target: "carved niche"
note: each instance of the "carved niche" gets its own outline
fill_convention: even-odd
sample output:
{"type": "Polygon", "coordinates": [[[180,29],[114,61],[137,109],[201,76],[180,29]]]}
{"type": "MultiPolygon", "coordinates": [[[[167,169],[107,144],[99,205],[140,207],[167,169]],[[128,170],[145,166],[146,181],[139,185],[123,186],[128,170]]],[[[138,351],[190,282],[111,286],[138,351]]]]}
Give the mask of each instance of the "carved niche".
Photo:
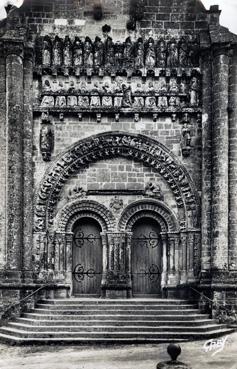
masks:
{"type": "Polygon", "coordinates": [[[54,149],[54,131],[53,126],[49,119],[48,115],[43,113],[42,116],[42,122],[40,132],[40,149],[42,157],[44,161],[49,161],[51,160],[51,156],[54,149]]]}

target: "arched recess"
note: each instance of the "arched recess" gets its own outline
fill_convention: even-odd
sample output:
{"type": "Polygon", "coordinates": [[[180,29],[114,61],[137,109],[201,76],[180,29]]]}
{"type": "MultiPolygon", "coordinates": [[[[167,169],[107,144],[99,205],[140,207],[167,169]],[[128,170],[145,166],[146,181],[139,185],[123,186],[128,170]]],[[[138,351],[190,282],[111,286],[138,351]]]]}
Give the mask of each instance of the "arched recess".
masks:
{"type": "Polygon", "coordinates": [[[56,205],[59,199],[61,190],[68,179],[77,172],[89,164],[101,160],[119,157],[129,158],[141,162],[145,165],[155,169],[163,178],[171,189],[176,201],[177,206],[179,210],[179,219],[180,223],[183,228],[197,226],[199,206],[199,196],[191,179],[185,167],[179,162],[178,158],[163,145],[157,141],[149,137],[139,134],[119,132],[113,132],[103,133],[81,140],[73,145],[65,152],[60,155],[46,173],[40,185],[35,198],[35,232],[42,232],[52,227],[54,221],[56,205]]]}
{"type": "Polygon", "coordinates": [[[111,211],[110,211],[103,205],[95,201],[89,200],[80,200],[78,201],[74,201],[66,205],[57,215],[54,225],[55,231],[63,233],[68,233],[72,232],[73,227],[76,222],[81,218],[87,217],[92,218],[97,221],[100,225],[103,232],[112,231],[115,227],[115,219],[111,211]]]}
{"type": "Polygon", "coordinates": [[[135,202],[131,204],[125,209],[121,215],[118,226],[121,231],[131,232],[133,225],[141,218],[145,217],[149,217],[155,220],[159,223],[161,227],[161,231],[164,233],[172,233],[180,231],[180,227],[178,221],[172,211],[162,202],[157,200],[151,199],[140,200],[135,202]]]}

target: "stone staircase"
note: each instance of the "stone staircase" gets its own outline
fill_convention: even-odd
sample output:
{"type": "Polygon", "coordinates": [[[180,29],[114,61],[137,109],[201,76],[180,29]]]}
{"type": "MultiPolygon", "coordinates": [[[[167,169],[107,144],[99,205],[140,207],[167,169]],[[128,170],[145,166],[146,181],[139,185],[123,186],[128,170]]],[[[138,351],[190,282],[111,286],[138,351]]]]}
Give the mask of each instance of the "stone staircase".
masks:
{"type": "Polygon", "coordinates": [[[175,342],[199,339],[207,339],[227,334],[232,331],[225,326],[218,324],[207,315],[201,314],[196,306],[184,300],[170,299],[115,299],[86,299],[73,298],[69,299],[45,300],[37,304],[36,309],[25,313],[14,321],[9,322],[6,326],[0,328],[0,340],[21,344],[32,343],[60,343],[105,342],[110,343],[121,342],[125,343],[152,342],[175,342]]]}

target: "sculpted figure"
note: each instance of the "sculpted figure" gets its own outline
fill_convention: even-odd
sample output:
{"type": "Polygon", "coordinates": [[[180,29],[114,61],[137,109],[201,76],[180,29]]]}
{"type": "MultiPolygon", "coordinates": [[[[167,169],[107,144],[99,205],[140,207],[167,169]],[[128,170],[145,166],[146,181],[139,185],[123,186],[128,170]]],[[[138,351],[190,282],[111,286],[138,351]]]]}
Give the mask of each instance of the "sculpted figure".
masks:
{"type": "Polygon", "coordinates": [[[94,84],[94,86],[91,92],[91,97],[90,106],[93,107],[99,107],[101,104],[100,100],[99,87],[99,83],[96,81],[94,84]]]}
{"type": "Polygon", "coordinates": [[[108,36],[105,42],[105,66],[107,70],[107,71],[111,71],[114,66],[115,62],[115,56],[114,45],[111,37],[108,36]]]}
{"type": "Polygon", "coordinates": [[[136,69],[140,69],[144,67],[144,48],[143,39],[141,38],[140,37],[137,41],[135,49],[135,67],[136,69]]]}
{"type": "Polygon", "coordinates": [[[103,47],[103,43],[100,38],[101,37],[96,36],[94,46],[94,66],[97,70],[98,69],[103,65],[104,51],[103,47]]]}
{"type": "Polygon", "coordinates": [[[166,92],[167,94],[167,86],[166,79],[165,77],[161,77],[159,78],[158,89],[159,93],[165,94],[166,92]]]}
{"type": "Polygon", "coordinates": [[[41,107],[54,107],[54,96],[50,96],[46,95],[48,96],[44,96],[41,103],[41,107]]]}
{"type": "Polygon", "coordinates": [[[129,86],[127,87],[124,83],[122,86],[123,91],[122,106],[123,107],[131,107],[132,105],[132,100],[131,87],[129,86]]]}
{"type": "Polygon", "coordinates": [[[102,101],[102,106],[105,107],[111,107],[113,106],[113,102],[112,99],[110,86],[108,82],[106,82],[103,87],[103,91],[105,95],[103,96],[102,101]]]}
{"type": "Polygon", "coordinates": [[[40,136],[40,148],[43,160],[45,161],[49,161],[51,159],[51,155],[54,147],[54,133],[52,127],[48,125],[44,125],[41,127],[40,136]]]}
{"type": "Polygon", "coordinates": [[[72,65],[72,47],[71,42],[69,36],[66,36],[64,41],[63,52],[63,61],[65,66],[68,67],[72,65]]]}
{"type": "Polygon", "coordinates": [[[147,69],[151,69],[155,67],[156,62],[156,58],[154,42],[153,38],[150,37],[147,42],[146,48],[145,59],[145,65],[147,69]]]}
{"type": "Polygon", "coordinates": [[[159,184],[155,184],[151,182],[150,182],[146,185],[145,189],[145,193],[144,191],[145,196],[152,197],[162,201],[164,200],[164,196],[162,192],[161,187],[160,188],[159,184]]]}
{"type": "Polygon", "coordinates": [[[51,66],[52,56],[52,44],[51,40],[47,35],[45,38],[44,36],[43,47],[43,66],[51,66]]]}
{"type": "Polygon", "coordinates": [[[93,66],[93,49],[91,39],[88,37],[85,38],[84,49],[84,64],[85,68],[92,68],[93,66]]]}
{"type": "Polygon", "coordinates": [[[114,88],[114,92],[115,94],[119,94],[121,96],[115,96],[114,99],[114,106],[117,107],[121,107],[122,103],[122,95],[123,91],[122,84],[122,79],[118,78],[117,80],[116,78],[116,87],[114,88]]]}
{"type": "Polygon", "coordinates": [[[198,78],[194,76],[195,77],[192,77],[190,85],[190,93],[189,91],[190,97],[190,105],[193,106],[198,106],[199,104],[199,83],[198,78]]]}
{"type": "Polygon", "coordinates": [[[130,37],[129,37],[125,40],[124,49],[124,59],[123,63],[124,69],[129,68],[131,68],[133,66],[134,58],[134,49],[133,44],[130,37]]]}
{"type": "Polygon", "coordinates": [[[187,94],[187,84],[185,78],[182,78],[180,84],[180,92],[183,94],[187,94]]]}
{"type": "Polygon", "coordinates": [[[67,106],[72,107],[77,106],[77,96],[75,96],[71,95],[73,96],[68,96],[67,101],[67,106]]]}
{"type": "Polygon", "coordinates": [[[116,41],[115,48],[115,65],[117,70],[121,70],[123,65],[123,53],[124,51],[123,44],[122,44],[118,41],[117,43],[116,41]]]}
{"type": "Polygon", "coordinates": [[[55,106],[58,107],[66,107],[67,103],[66,105],[66,97],[64,96],[57,96],[56,99],[55,106]]]}
{"type": "Polygon", "coordinates": [[[161,68],[165,68],[166,66],[167,53],[167,49],[165,41],[162,39],[158,42],[157,49],[157,66],[161,68]]]}
{"type": "Polygon", "coordinates": [[[179,87],[177,81],[177,79],[175,78],[171,78],[169,84],[169,92],[173,94],[175,94],[179,93],[179,87]]]}
{"type": "Polygon", "coordinates": [[[179,62],[180,66],[185,67],[187,67],[189,64],[189,48],[188,44],[185,39],[182,38],[179,44],[179,62]]]}
{"type": "Polygon", "coordinates": [[[183,142],[183,146],[186,147],[190,147],[191,145],[191,136],[190,129],[187,123],[184,123],[182,130],[183,142]]]}
{"type": "Polygon", "coordinates": [[[137,108],[142,108],[144,105],[144,97],[140,95],[144,94],[143,93],[142,85],[139,83],[138,83],[135,92],[134,90],[135,95],[134,98],[133,106],[137,108]]]}
{"type": "Polygon", "coordinates": [[[154,96],[155,92],[155,90],[152,82],[149,82],[147,91],[149,95],[150,96],[146,97],[145,106],[149,108],[153,108],[156,107],[156,97],[154,96]]]}
{"type": "Polygon", "coordinates": [[[158,107],[162,109],[164,109],[168,107],[168,101],[166,96],[159,96],[158,101],[158,107]]]}
{"type": "Polygon", "coordinates": [[[83,63],[83,46],[81,40],[77,37],[76,36],[73,46],[73,63],[75,67],[82,67],[83,63]]]}
{"type": "Polygon", "coordinates": [[[178,49],[177,44],[175,39],[171,40],[168,46],[167,67],[174,67],[178,66],[179,61],[178,58],[178,49]]]}
{"type": "Polygon", "coordinates": [[[62,43],[61,39],[57,36],[56,35],[53,45],[53,65],[56,66],[61,66],[62,64],[62,43]]]}
{"type": "Polygon", "coordinates": [[[80,96],[78,98],[78,106],[84,108],[88,108],[89,106],[89,97],[87,93],[88,93],[87,86],[85,82],[82,82],[80,88],[80,96]]]}

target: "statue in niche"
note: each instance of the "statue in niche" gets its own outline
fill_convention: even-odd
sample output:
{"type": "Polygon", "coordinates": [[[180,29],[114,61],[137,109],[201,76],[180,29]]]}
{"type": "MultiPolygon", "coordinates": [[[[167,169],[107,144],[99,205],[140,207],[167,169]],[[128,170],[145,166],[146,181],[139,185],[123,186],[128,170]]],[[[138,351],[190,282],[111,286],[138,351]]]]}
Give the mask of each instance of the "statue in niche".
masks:
{"type": "Polygon", "coordinates": [[[78,98],[78,106],[82,108],[88,108],[89,106],[89,98],[88,93],[87,86],[86,82],[82,82],[80,88],[80,96],[78,98]]]}
{"type": "Polygon", "coordinates": [[[124,46],[118,41],[117,43],[116,41],[115,48],[115,65],[117,70],[121,70],[122,69],[123,61],[124,46]]]}
{"type": "Polygon", "coordinates": [[[55,106],[58,107],[66,107],[67,105],[66,101],[66,97],[64,96],[60,96],[62,95],[56,97],[55,106]]]}
{"type": "Polygon", "coordinates": [[[175,39],[172,39],[168,45],[168,49],[167,64],[168,67],[177,67],[179,62],[178,57],[178,50],[177,43],[175,39]]]}
{"type": "Polygon", "coordinates": [[[96,81],[94,84],[94,86],[91,92],[91,97],[90,106],[93,107],[100,107],[101,105],[99,89],[99,83],[96,81]]]}
{"type": "Polygon", "coordinates": [[[144,97],[140,95],[144,94],[143,93],[143,91],[141,83],[138,83],[136,88],[134,92],[135,94],[134,98],[133,107],[140,108],[144,107],[144,97]]]}
{"type": "Polygon", "coordinates": [[[165,68],[166,67],[167,51],[167,47],[165,42],[162,38],[158,43],[157,48],[157,66],[161,68],[165,68]]]}
{"type": "Polygon", "coordinates": [[[88,37],[85,38],[84,47],[84,67],[87,68],[92,68],[93,66],[93,48],[91,39],[88,37]]]}
{"type": "Polygon", "coordinates": [[[110,86],[108,82],[106,82],[103,86],[103,93],[106,95],[103,95],[102,100],[102,106],[105,107],[112,107],[113,105],[112,97],[111,94],[112,92],[110,86]]]}
{"type": "Polygon", "coordinates": [[[52,91],[51,85],[49,80],[45,80],[43,84],[43,91],[52,91]]]}
{"type": "Polygon", "coordinates": [[[159,79],[158,88],[158,92],[162,94],[166,94],[167,92],[167,87],[166,78],[164,77],[160,77],[159,79]]]}
{"type": "Polygon", "coordinates": [[[126,86],[124,83],[122,86],[123,95],[122,100],[122,107],[126,108],[127,107],[131,107],[132,105],[132,95],[131,88],[130,86],[126,86]]]}
{"type": "Polygon", "coordinates": [[[114,45],[111,37],[108,36],[105,42],[105,66],[107,71],[111,72],[112,68],[113,69],[115,62],[115,54],[114,45]]]}
{"type": "Polygon", "coordinates": [[[40,133],[40,150],[44,161],[49,161],[51,160],[51,156],[54,148],[54,133],[53,129],[51,125],[42,125],[40,133]]]}
{"type": "Polygon", "coordinates": [[[134,57],[134,49],[133,42],[132,42],[130,37],[129,37],[125,40],[124,47],[124,51],[123,66],[126,71],[127,68],[131,68],[133,67],[134,57]]]}
{"type": "Polygon", "coordinates": [[[169,85],[169,91],[171,94],[175,94],[179,93],[179,87],[177,81],[177,79],[175,78],[170,78],[169,85]]]}
{"type": "Polygon", "coordinates": [[[68,96],[67,100],[67,104],[69,107],[73,107],[77,106],[77,96],[75,96],[71,95],[73,96],[68,96]]]}
{"type": "Polygon", "coordinates": [[[176,107],[177,106],[176,101],[176,97],[172,96],[169,98],[169,106],[172,107],[176,107]]]}
{"type": "Polygon", "coordinates": [[[41,105],[39,106],[47,108],[52,107],[54,107],[54,96],[45,95],[44,97],[43,95],[43,98],[41,102],[41,105]]]}
{"type": "Polygon", "coordinates": [[[43,41],[43,56],[42,60],[43,62],[43,66],[50,67],[52,62],[52,43],[50,38],[46,36],[43,41]]]}
{"type": "Polygon", "coordinates": [[[148,85],[147,91],[149,95],[148,97],[147,95],[145,102],[145,106],[148,108],[152,108],[156,107],[156,97],[153,95],[155,95],[155,91],[153,83],[150,81],[148,85]]]}
{"type": "Polygon", "coordinates": [[[144,67],[144,48],[143,39],[141,38],[140,37],[137,41],[135,48],[135,67],[136,69],[140,69],[144,67]]]}
{"type": "Polygon", "coordinates": [[[100,37],[96,36],[94,46],[94,67],[97,69],[101,68],[102,64],[103,66],[104,51],[104,47],[103,42],[102,42],[100,37]]]}
{"type": "MultiPolygon", "coordinates": [[[[113,92],[116,94],[118,94],[122,95],[123,91],[122,84],[123,84],[123,80],[121,78],[117,78],[116,80],[116,84],[113,92]]],[[[114,107],[121,107],[122,103],[122,96],[115,96],[114,99],[114,107]]]]}
{"type": "Polygon", "coordinates": [[[190,87],[189,96],[190,94],[190,105],[194,107],[199,105],[199,88],[200,90],[199,82],[197,77],[193,76],[191,80],[190,87]]]}
{"type": "Polygon", "coordinates": [[[155,52],[154,39],[150,37],[147,42],[145,56],[145,67],[148,69],[153,69],[155,67],[156,63],[156,56],[155,52]]]}
{"type": "Polygon", "coordinates": [[[77,36],[73,44],[73,64],[75,67],[79,67],[79,68],[83,66],[83,46],[81,41],[77,36]]]}
{"type": "Polygon", "coordinates": [[[187,94],[188,91],[187,86],[186,79],[184,78],[182,78],[180,84],[180,93],[185,94],[187,94]]]}
{"type": "Polygon", "coordinates": [[[164,109],[168,107],[168,100],[166,96],[159,96],[158,101],[158,107],[162,109],[164,109]]]}
{"type": "Polygon", "coordinates": [[[184,38],[182,38],[179,44],[179,62],[180,66],[185,67],[186,67],[190,64],[189,61],[189,48],[188,44],[184,38]]]}
{"type": "Polygon", "coordinates": [[[68,67],[72,65],[72,46],[71,41],[69,37],[70,36],[66,36],[64,41],[63,52],[63,60],[64,66],[68,67]]]}
{"type": "Polygon", "coordinates": [[[62,64],[62,51],[63,47],[61,39],[57,36],[56,35],[53,45],[53,65],[56,66],[61,66],[62,64]]]}
{"type": "Polygon", "coordinates": [[[199,66],[199,55],[200,47],[199,43],[197,39],[196,39],[191,43],[189,45],[189,56],[190,64],[193,66],[199,66]]]}
{"type": "Polygon", "coordinates": [[[145,188],[144,194],[145,196],[155,198],[159,200],[164,201],[164,196],[162,192],[161,187],[157,184],[155,184],[151,182],[148,182],[145,188]]]}
{"type": "Polygon", "coordinates": [[[182,152],[183,156],[187,156],[186,157],[190,155],[191,147],[191,135],[190,128],[187,123],[184,123],[183,126],[182,130],[181,145],[182,152]]]}

